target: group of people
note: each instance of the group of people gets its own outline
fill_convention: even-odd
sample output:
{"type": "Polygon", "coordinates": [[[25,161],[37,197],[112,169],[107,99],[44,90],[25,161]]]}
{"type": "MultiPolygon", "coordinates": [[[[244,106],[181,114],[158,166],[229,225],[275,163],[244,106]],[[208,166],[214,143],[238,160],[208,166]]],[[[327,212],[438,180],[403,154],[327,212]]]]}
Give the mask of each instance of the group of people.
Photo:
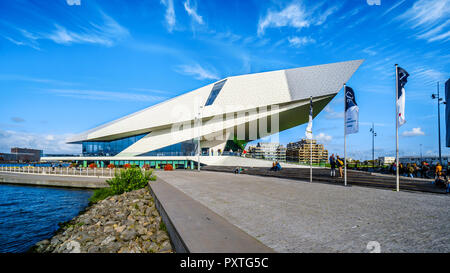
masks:
{"type": "Polygon", "coordinates": [[[334,154],[332,154],[329,159],[331,170],[331,177],[336,177],[336,166],[339,170],[340,178],[343,178],[343,174],[344,160],[341,159],[338,155],[334,156],[334,154]]]}
{"type": "MultiPolygon", "coordinates": [[[[400,176],[404,176],[414,178],[418,178],[435,179],[432,183],[440,187],[445,187],[448,194],[450,191],[450,164],[444,169],[442,165],[438,162],[437,164],[433,165],[423,160],[420,164],[412,163],[407,163],[405,166],[403,163],[399,163],[398,171],[400,176]]],[[[395,162],[389,165],[389,173],[396,176],[397,169],[397,165],[395,162]]]]}
{"type": "MultiPolygon", "coordinates": [[[[433,166],[426,162],[427,161],[422,161],[420,165],[413,163],[407,163],[406,166],[402,163],[399,164],[399,175],[414,178],[414,177],[419,178],[436,178],[439,174],[444,173],[442,165],[439,163],[433,166]]],[[[396,174],[397,168],[396,163],[392,163],[389,168],[389,172],[392,174],[396,174]]],[[[445,171],[446,174],[449,171],[445,171]]]]}
{"type": "Polygon", "coordinates": [[[446,189],[446,193],[450,193],[450,182],[448,174],[448,172],[445,172],[441,171],[436,174],[436,177],[433,183],[434,184],[439,187],[442,187],[446,189]]]}
{"type": "MultiPolygon", "coordinates": [[[[409,163],[405,165],[401,163],[399,165],[399,173],[401,176],[405,176],[413,178],[433,178],[434,173],[434,180],[433,184],[440,187],[445,187],[448,194],[450,191],[450,163],[444,171],[442,164],[438,163],[433,166],[426,162],[427,161],[422,161],[420,165],[413,163],[409,163]]],[[[336,168],[340,169],[339,170],[339,177],[343,179],[343,174],[344,160],[337,155],[332,154],[329,159],[331,170],[330,177],[336,177],[336,168]]],[[[396,174],[397,168],[396,163],[390,164],[389,170],[391,174],[396,174]]]]}

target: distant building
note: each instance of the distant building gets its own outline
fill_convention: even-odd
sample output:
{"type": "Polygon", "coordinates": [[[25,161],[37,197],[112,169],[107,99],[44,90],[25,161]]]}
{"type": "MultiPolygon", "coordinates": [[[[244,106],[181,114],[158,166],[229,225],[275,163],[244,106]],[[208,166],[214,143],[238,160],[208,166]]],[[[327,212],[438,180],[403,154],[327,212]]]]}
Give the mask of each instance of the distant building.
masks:
{"type": "Polygon", "coordinates": [[[0,153],[0,162],[16,162],[17,160],[17,155],[8,153],[0,153]]]}
{"type": "Polygon", "coordinates": [[[11,153],[0,153],[0,161],[3,162],[39,162],[41,157],[43,156],[43,151],[41,150],[13,147],[15,148],[11,148],[11,153]]]}
{"type": "Polygon", "coordinates": [[[379,164],[382,165],[388,165],[394,163],[396,159],[395,157],[379,157],[378,160],[379,164]]]}
{"type": "Polygon", "coordinates": [[[311,152],[312,154],[312,162],[317,163],[326,162],[328,159],[328,151],[324,148],[323,144],[317,144],[316,140],[303,139],[297,142],[287,144],[286,156],[286,160],[292,162],[310,162],[311,158],[311,152]]]}
{"type": "Polygon", "coordinates": [[[249,154],[248,156],[253,158],[270,160],[275,161],[285,162],[286,160],[286,148],[278,143],[258,143],[257,146],[253,146],[249,147],[249,154]]]}

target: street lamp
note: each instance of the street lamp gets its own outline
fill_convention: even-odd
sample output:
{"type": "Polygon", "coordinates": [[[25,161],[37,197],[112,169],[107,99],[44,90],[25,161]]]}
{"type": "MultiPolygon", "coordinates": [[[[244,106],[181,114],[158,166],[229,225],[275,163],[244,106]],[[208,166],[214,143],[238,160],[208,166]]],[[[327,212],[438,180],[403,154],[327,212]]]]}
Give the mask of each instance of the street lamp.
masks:
{"type": "Polygon", "coordinates": [[[441,142],[440,123],[440,105],[441,103],[445,104],[447,103],[443,101],[443,98],[440,98],[439,86],[439,82],[437,82],[437,94],[432,94],[431,97],[433,99],[437,99],[438,111],[438,136],[439,154],[439,163],[442,164],[441,147],[441,142]]]}
{"type": "Polygon", "coordinates": [[[422,148],[422,144],[420,144],[420,161],[422,162],[423,161],[422,148]]]}
{"type": "Polygon", "coordinates": [[[200,141],[201,137],[200,133],[202,121],[203,107],[204,106],[199,106],[197,117],[196,116],[197,120],[198,126],[197,124],[198,130],[198,136],[197,151],[197,155],[198,165],[197,168],[199,172],[200,170],[200,160],[201,152],[200,141]]]}
{"type": "Polygon", "coordinates": [[[371,127],[370,131],[372,134],[372,158],[373,168],[375,167],[374,154],[374,139],[376,135],[377,137],[377,134],[374,129],[374,123],[372,123],[372,129],[371,127]]]}

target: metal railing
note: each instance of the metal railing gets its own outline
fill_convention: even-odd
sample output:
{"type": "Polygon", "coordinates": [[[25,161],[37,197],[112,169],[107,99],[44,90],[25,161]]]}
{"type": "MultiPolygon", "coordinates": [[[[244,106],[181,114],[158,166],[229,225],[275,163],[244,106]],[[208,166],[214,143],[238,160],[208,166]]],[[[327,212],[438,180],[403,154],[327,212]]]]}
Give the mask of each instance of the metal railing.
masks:
{"type": "Polygon", "coordinates": [[[0,172],[13,173],[20,173],[42,175],[46,175],[69,176],[84,176],[104,178],[112,178],[115,174],[116,170],[120,170],[120,168],[100,168],[78,167],[77,168],[71,167],[59,167],[21,166],[0,166],[0,172]]]}

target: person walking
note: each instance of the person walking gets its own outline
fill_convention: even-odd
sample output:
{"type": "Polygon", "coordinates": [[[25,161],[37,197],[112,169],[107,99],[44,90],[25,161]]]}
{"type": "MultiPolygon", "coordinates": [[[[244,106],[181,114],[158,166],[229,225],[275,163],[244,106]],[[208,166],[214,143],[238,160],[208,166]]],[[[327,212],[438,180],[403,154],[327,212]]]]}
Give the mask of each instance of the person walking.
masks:
{"type": "Polygon", "coordinates": [[[343,178],[343,169],[344,163],[340,158],[337,154],[337,156],[336,163],[339,169],[340,177],[341,178],[343,178]]]}
{"type": "Polygon", "coordinates": [[[329,159],[331,170],[331,172],[330,176],[332,177],[336,177],[335,171],[336,167],[336,160],[334,156],[334,154],[332,154],[329,159]]]}

